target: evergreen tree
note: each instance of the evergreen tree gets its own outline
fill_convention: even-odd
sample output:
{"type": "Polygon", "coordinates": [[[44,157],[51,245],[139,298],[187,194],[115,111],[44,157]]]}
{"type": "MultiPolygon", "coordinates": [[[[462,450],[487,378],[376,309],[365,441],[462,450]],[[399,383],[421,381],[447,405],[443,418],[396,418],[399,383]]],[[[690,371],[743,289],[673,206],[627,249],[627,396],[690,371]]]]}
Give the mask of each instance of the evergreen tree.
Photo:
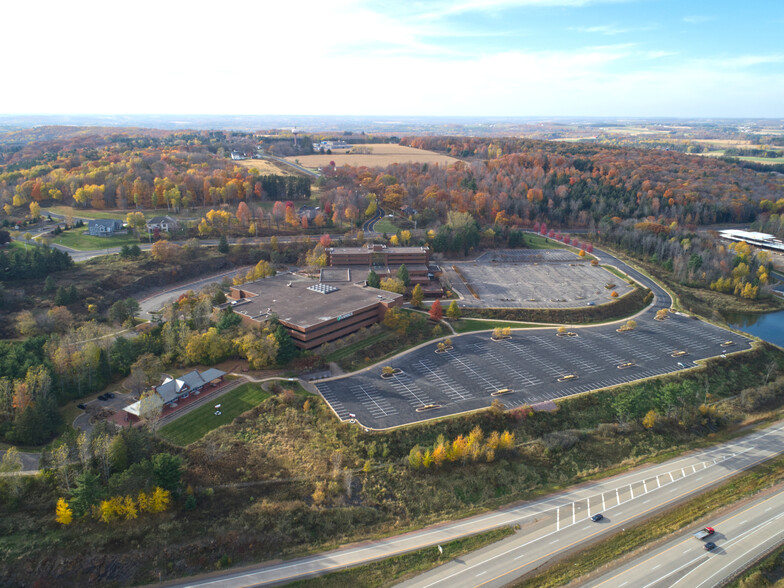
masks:
{"type": "Polygon", "coordinates": [[[46,293],[50,293],[55,291],[56,289],[56,285],[54,279],[50,274],[46,279],[44,285],[44,292],[46,293]]]}
{"type": "Polygon", "coordinates": [[[229,246],[228,241],[225,235],[221,235],[218,246],[218,251],[223,254],[227,254],[229,251],[229,246]]]}
{"type": "Polygon", "coordinates": [[[376,274],[374,270],[371,269],[368,275],[367,279],[367,283],[369,287],[380,288],[380,277],[376,274]]]}
{"type": "Polygon", "coordinates": [[[175,456],[168,453],[159,453],[152,458],[155,483],[159,486],[167,490],[175,492],[179,489],[182,473],[182,460],[179,456],[175,456]]]}
{"type": "Polygon", "coordinates": [[[102,490],[98,475],[86,470],[76,478],[76,484],[71,493],[71,505],[76,516],[82,516],[88,512],[91,506],[97,503],[101,495],[102,490]]]}
{"type": "Polygon", "coordinates": [[[410,287],[410,277],[409,272],[405,264],[403,264],[398,268],[397,275],[398,279],[402,281],[405,287],[410,287]]]}
{"type": "Polygon", "coordinates": [[[273,333],[278,343],[278,350],[276,360],[279,365],[284,365],[288,363],[298,355],[299,351],[291,338],[289,331],[283,326],[283,325],[279,324],[273,333]]]}

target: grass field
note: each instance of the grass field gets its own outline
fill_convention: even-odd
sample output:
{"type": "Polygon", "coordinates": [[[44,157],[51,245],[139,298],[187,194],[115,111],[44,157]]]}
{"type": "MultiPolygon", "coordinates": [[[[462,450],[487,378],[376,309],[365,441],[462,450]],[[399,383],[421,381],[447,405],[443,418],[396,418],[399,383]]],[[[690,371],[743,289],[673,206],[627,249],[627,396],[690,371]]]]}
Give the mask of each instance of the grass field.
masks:
{"type": "Polygon", "coordinates": [[[375,232],[381,233],[396,234],[398,229],[386,216],[377,222],[374,227],[375,232]]]}
{"type": "Polygon", "coordinates": [[[96,219],[116,219],[125,220],[126,216],[129,211],[100,211],[89,209],[75,209],[71,207],[60,205],[41,208],[41,215],[45,217],[49,212],[65,216],[72,215],[77,218],[96,219]]]}
{"type": "Polygon", "coordinates": [[[393,144],[375,144],[366,146],[372,149],[372,153],[366,154],[335,153],[331,154],[319,154],[287,157],[286,159],[293,162],[298,161],[303,167],[314,168],[325,166],[334,161],[337,166],[345,165],[374,167],[379,166],[383,167],[397,163],[422,163],[448,165],[459,160],[452,157],[421,149],[393,144]]]}
{"type": "Polygon", "coordinates": [[[289,584],[293,588],[342,588],[348,585],[357,588],[390,586],[415,574],[422,573],[462,555],[469,553],[501,540],[515,533],[509,526],[446,543],[442,546],[444,552],[441,556],[435,546],[421,549],[404,555],[392,557],[381,561],[315,578],[289,584]]]}
{"type": "Polygon", "coordinates": [[[524,238],[526,247],[532,249],[553,249],[568,248],[566,245],[556,240],[542,236],[525,233],[524,238]]]}
{"type": "Polygon", "coordinates": [[[287,169],[278,166],[272,161],[260,159],[248,159],[235,162],[240,166],[252,169],[256,169],[263,175],[281,175],[288,176],[295,175],[291,170],[291,168],[287,169]]]}
{"type": "Polygon", "coordinates": [[[66,231],[54,238],[53,243],[79,250],[95,250],[126,245],[139,244],[140,240],[131,234],[119,235],[108,237],[99,237],[86,234],[87,227],[83,227],[66,231]]]}
{"type": "Polygon", "coordinates": [[[215,399],[215,401],[210,401],[166,425],[160,428],[160,436],[174,444],[184,446],[196,441],[212,430],[222,425],[230,423],[234,418],[256,406],[271,395],[256,384],[246,383],[215,399]],[[221,415],[215,415],[214,404],[221,404],[221,415]]]}
{"type": "Polygon", "coordinates": [[[459,334],[476,331],[489,330],[494,329],[498,327],[502,328],[507,327],[514,329],[541,327],[542,325],[518,322],[468,319],[461,319],[451,325],[459,334]]]}

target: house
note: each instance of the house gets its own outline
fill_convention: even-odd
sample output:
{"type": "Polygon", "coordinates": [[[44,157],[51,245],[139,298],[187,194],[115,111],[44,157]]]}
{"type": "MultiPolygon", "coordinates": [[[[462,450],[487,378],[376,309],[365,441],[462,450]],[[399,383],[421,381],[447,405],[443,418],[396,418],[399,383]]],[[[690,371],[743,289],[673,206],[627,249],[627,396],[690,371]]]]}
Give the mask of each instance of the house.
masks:
{"type": "Polygon", "coordinates": [[[96,220],[89,220],[87,234],[94,236],[111,236],[123,229],[123,225],[122,221],[115,219],[98,219],[96,220]]]}
{"type": "Polygon", "coordinates": [[[298,209],[298,215],[300,219],[306,217],[310,221],[314,220],[316,216],[320,213],[321,209],[317,206],[303,205],[298,209]]]}
{"type": "Polygon", "coordinates": [[[242,160],[246,159],[246,156],[236,151],[232,151],[231,154],[231,159],[234,160],[242,160]]]}
{"type": "Polygon", "coordinates": [[[178,400],[187,398],[192,394],[197,395],[205,390],[216,387],[221,384],[226,373],[213,367],[201,373],[195,370],[176,378],[166,377],[161,385],[153,387],[154,394],[127,406],[123,410],[136,418],[140,417],[141,413],[146,412],[148,406],[176,406],[178,400]]]}
{"type": "Polygon", "coordinates": [[[157,229],[162,232],[174,232],[180,229],[180,226],[177,220],[169,216],[158,216],[147,220],[146,224],[148,232],[152,232],[157,229]]]}
{"type": "Polygon", "coordinates": [[[417,211],[410,206],[403,206],[405,207],[401,207],[401,212],[404,216],[409,217],[411,217],[417,214],[417,211]]]}

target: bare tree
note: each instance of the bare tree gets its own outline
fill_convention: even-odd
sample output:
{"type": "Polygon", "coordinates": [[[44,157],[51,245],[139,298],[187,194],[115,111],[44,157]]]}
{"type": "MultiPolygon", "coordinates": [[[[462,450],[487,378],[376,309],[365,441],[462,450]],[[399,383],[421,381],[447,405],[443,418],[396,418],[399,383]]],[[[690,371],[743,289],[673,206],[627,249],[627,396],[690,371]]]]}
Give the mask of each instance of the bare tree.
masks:
{"type": "Polygon", "coordinates": [[[107,433],[102,433],[92,439],[92,449],[93,453],[98,463],[99,467],[103,476],[104,481],[108,481],[109,476],[111,469],[111,461],[110,450],[112,439],[107,433]]]}
{"type": "Polygon", "coordinates": [[[77,438],[77,447],[82,470],[82,471],[86,471],[89,467],[92,456],[92,451],[90,435],[83,431],[79,435],[77,438]]]}
{"type": "Polygon", "coordinates": [[[52,456],[55,467],[63,488],[68,492],[70,492],[71,474],[70,465],[70,448],[66,443],[62,443],[53,451],[52,456]]]}
{"type": "Polygon", "coordinates": [[[148,390],[141,395],[139,407],[139,416],[141,420],[147,427],[153,436],[157,436],[157,431],[159,427],[163,409],[163,401],[159,395],[153,390],[148,390]]]}

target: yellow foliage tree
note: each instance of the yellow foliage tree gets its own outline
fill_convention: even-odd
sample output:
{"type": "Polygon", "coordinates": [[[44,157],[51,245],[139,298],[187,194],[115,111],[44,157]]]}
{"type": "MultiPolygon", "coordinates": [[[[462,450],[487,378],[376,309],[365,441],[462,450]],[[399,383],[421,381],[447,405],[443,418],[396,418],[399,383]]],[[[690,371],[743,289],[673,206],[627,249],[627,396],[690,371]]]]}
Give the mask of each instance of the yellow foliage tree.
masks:
{"type": "Polygon", "coordinates": [[[121,509],[123,517],[127,520],[133,519],[137,518],[138,514],[137,506],[135,501],[131,496],[127,496],[122,499],[121,505],[121,509]]]}
{"type": "Polygon", "coordinates": [[[498,449],[501,450],[511,450],[514,446],[515,441],[515,437],[514,433],[508,431],[504,431],[500,436],[499,440],[498,449]]]}
{"type": "Polygon", "coordinates": [[[122,497],[112,497],[107,500],[101,501],[98,512],[99,518],[102,522],[109,524],[117,520],[123,512],[122,497]]]}
{"type": "Polygon", "coordinates": [[[72,521],[73,513],[67,502],[61,497],[58,500],[56,507],[56,514],[55,521],[65,526],[69,525],[72,521]]]}
{"type": "Polygon", "coordinates": [[[151,505],[150,512],[157,513],[167,510],[171,501],[171,492],[156,486],[150,498],[151,505]]]}
{"type": "Polygon", "coordinates": [[[657,413],[653,410],[649,410],[643,419],[642,424],[647,429],[651,429],[655,425],[656,421],[657,413]]]}

